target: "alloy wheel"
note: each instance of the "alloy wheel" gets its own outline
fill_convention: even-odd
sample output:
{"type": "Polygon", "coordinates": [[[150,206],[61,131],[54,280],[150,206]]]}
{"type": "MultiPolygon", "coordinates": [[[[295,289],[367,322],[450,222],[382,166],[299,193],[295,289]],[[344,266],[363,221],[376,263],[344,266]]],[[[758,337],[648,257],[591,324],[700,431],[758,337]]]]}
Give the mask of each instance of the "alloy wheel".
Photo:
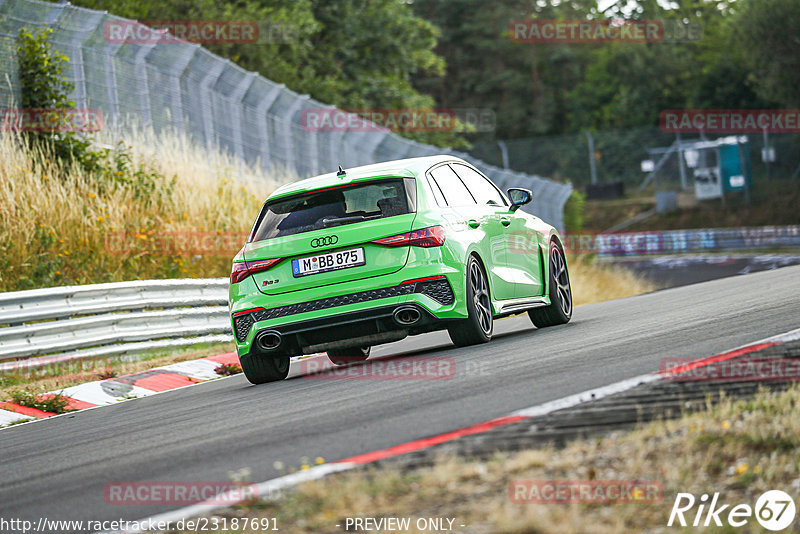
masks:
{"type": "Polygon", "coordinates": [[[473,261],[470,267],[470,282],[474,304],[480,326],[485,334],[490,334],[492,327],[492,319],[491,306],[487,281],[477,261],[473,261]]]}
{"type": "Polygon", "coordinates": [[[559,248],[554,247],[551,253],[551,268],[556,286],[556,292],[560,307],[565,316],[570,316],[572,309],[572,298],[569,278],[563,253],[559,248]]]}

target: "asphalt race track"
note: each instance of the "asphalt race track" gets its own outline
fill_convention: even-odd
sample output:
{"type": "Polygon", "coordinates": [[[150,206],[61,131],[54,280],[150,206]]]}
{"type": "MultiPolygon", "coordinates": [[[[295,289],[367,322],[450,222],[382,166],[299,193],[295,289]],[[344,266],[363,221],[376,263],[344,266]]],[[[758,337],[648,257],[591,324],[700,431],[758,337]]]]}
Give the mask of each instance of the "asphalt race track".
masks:
{"type": "Polygon", "coordinates": [[[0,515],[6,518],[47,519],[138,519],[165,511],[171,507],[109,505],[104,500],[105,483],[125,481],[229,481],[231,472],[250,468],[252,481],[263,481],[286,473],[275,469],[275,461],[297,468],[305,458],[331,461],[456,429],[520,409],[657,370],[663,358],[700,358],[800,327],[800,265],[723,279],[578,308],[570,325],[537,331],[525,315],[496,322],[496,337],[490,344],[462,349],[453,348],[445,332],[420,336],[375,349],[372,355],[383,363],[388,355],[411,359],[452,358],[456,372],[442,380],[299,378],[253,387],[240,375],[170,392],[0,431],[0,515]]]}

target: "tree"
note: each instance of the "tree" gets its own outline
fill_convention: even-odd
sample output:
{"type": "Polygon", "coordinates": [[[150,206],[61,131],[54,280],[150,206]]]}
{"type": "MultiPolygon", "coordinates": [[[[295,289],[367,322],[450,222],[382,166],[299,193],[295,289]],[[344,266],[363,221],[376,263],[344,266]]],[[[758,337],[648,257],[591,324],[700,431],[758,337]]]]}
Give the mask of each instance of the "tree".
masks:
{"type": "Polygon", "coordinates": [[[596,12],[593,1],[586,0],[563,2],[555,6],[548,3],[519,0],[488,2],[480,0],[417,0],[414,4],[415,12],[440,27],[442,32],[437,50],[448,64],[445,77],[415,75],[415,85],[419,90],[432,94],[440,106],[451,108],[488,108],[495,112],[497,122],[495,136],[500,139],[564,132],[567,110],[565,98],[568,89],[579,82],[587,51],[585,45],[517,43],[509,37],[509,22],[520,19],[585,18],[596,12]]]}
{"type": "Polygon", "coordinates": [[[90,143],[77,133],[61,128],[63,113],[76,105],[67,95],[73,90],[73,85],[64,78],[64,71],[69,58],[53,49],[50,42],[51,29],[47,28],[34,33],[24,28],[19,31],[16,50],[21,93],[21,109],[30,111],[35,110],[43,111],[53,118],[52,129],[24,132],[23,139],[31,145],[55,158],[68,162],[74,159],[89,170],[96,170],[98,163],[98,156],[89,149],[90,143]]]}
{"type": "Polygon", "coordinates": [[[570,125],[573,132],[582,129],[630,128],[638,126],[657,126],[661,110],[686,107],[687,95],[692,92],[697,66],[690,56],[672,46],[659,43],[649,44],[613,43],[599,48],[592,55],[592,60],[586,70],[584,79],[568,94],[570,110],[570,125]]]}
{"type": "Polygon", "coordinates": [[[747,63],[751,70],[750,78],[763,98],[786,107],[800,107],[800,26],[800,3],[796,0],[739,0],[741,4],[732,29],[732,35],[741,49],[747,63]]]}

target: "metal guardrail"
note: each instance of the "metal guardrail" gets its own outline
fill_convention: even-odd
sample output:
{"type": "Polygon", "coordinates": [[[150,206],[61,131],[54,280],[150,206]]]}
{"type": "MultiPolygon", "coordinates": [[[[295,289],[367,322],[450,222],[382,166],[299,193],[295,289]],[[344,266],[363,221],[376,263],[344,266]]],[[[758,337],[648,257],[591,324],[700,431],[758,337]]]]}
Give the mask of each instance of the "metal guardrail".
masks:
{"type": "Polygon", "coordinates": [[[154,280],[49,288],[0,294],[0,371],[34,367],[51,363],[103,356],[119,355],[161,348],[192,345],[209,342],[228,342],[233,340],[227,302],[228,278],[207,279],[154,280]]]}
{"type": "Polygon", "coordinates": [[[800,225],[787,225],[785,226],[772,226],[729,228],[713,228],[682,230],[614,232],[591,234],[567,234],[565,238],[567,242],[567,248],[577,252],[589,252],[603,256],[665,255],[740,250],[791,249],[800,248],[800,225]]]}

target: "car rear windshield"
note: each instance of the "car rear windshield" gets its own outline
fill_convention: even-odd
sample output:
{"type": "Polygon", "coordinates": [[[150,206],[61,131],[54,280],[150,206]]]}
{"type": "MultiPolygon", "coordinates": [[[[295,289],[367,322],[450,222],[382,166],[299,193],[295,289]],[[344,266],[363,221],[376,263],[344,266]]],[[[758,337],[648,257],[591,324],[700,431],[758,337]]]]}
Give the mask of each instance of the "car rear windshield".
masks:
{"type": "Polygon", "coordinates": [[[414,179],[395,178],[363,182],[351,186],[325,188],[265,203],[250,237],[251,242],[292,235],[321,229],[410,213],[414,210],[414,179]]]}

